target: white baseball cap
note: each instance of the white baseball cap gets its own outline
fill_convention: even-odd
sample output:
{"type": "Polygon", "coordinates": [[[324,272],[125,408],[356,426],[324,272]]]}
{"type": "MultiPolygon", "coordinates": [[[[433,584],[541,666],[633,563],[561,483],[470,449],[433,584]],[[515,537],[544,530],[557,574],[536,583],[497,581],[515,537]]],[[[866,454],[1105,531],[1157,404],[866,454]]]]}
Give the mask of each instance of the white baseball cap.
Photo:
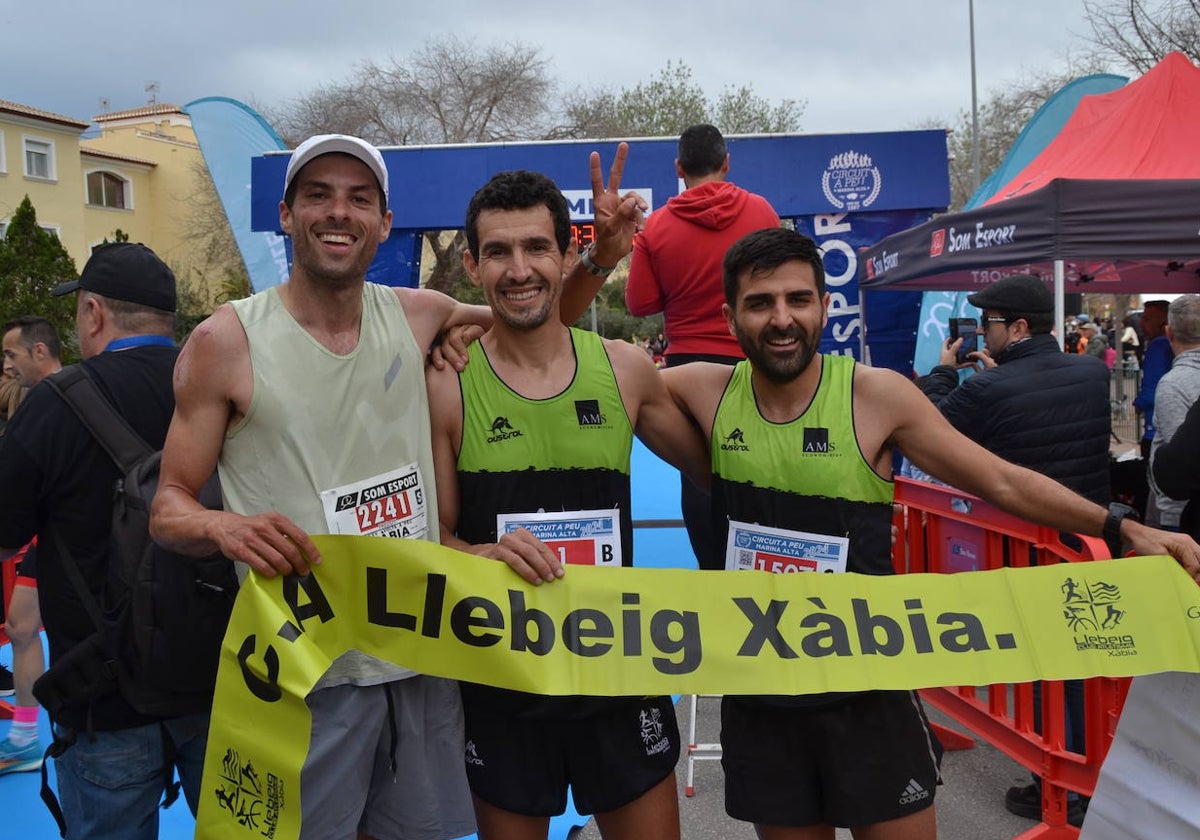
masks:
{"type": "Polygon", "coordinates": [[[331,153],[341,153],[351,155],[365,164],[374,174],[382,191],[386,203],[388,199],[389,182],[387,168],[379,151],[372,145],[358,137],[338,134],[314,135],[303,142],[293,151],[286,170],[284,192],[289,188],[295,175],[309,162],[319,156],[331,153]]]}

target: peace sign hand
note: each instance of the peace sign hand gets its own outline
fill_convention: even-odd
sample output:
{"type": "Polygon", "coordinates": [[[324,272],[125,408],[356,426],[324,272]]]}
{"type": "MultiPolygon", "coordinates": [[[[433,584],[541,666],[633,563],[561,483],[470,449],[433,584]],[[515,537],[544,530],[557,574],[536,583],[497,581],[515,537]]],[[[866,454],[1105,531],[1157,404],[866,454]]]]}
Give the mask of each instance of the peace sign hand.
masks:
{"type": "Polygon", "coordinates": [[[595,239],[591,259],[600,266],[615,266],[631,251],[634,234],[641,229],[648,205],[642,197],[633,191],[620,196],[619,189],[629,148],[627,143],[621,141],[618,145],[610,173],[607,188],[603,182],[600,154],[592,151],[589,158],[590,172],[593,195],[595,239]]]}

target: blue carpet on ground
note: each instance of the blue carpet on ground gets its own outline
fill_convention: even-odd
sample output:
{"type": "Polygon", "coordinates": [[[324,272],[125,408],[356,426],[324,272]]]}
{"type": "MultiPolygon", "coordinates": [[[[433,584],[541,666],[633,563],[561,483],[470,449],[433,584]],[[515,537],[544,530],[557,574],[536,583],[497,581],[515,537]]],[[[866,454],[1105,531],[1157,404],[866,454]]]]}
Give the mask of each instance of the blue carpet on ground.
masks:
{"type": "MultiPolygon", "coordinates": [[[[29,772],[0,776],[0,814],[4,814],[0,837],[16,840],[56,840],[59,836],[56,824],[39,797],[40,773],[29,772]]],[[[632,461],[633,491],[632,500],[635,520],[676,520],[680,518],[678,473],[635,440],[632,461]]],[[[639,566],[658,567],[694,567],[695,563],[683,528],[640,529],[635,532],[635,557],[639,566]]],[[[180,801],[161,813],[160,840],[184,840],[193,836],[195,823],[184,802],[180,801]]],[[[578,815],[569,801],[567,812],[551,821],[550,840],[565,840],[573,827],[584,825],[589,818],[578,815]]],[[[41,716],[40,727],[43,747],[49,743],[49,725],[44,711],[41,716]]],[[[11,649],[7,645],[0,650],[0,662],[11,666],[11,649]]],[[[0,723],[0,739],[8,732],[9,721],[0,723]]],[[[51,765],[49,782],[54,786],[54,771],[51,765]]]]}

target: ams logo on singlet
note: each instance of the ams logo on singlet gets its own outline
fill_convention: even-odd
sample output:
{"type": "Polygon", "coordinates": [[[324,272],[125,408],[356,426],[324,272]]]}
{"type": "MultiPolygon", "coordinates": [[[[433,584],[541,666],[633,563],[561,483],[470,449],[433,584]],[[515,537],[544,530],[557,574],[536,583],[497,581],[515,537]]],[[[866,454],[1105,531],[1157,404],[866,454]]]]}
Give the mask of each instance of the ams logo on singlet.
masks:
{"type": "Polygon", "coordinates": [[[520,430],[514,428],[511,422],[505,416],[497,416],[492,423],[488,431],[487,443],[491,444],[506,440],[524,436],[520,430]]]}
{"type": "Polygon", "coordinates": [[[598,399],[576,400],[574,404],[579,427],[583,429],[598,429],[609,428],[606,415],[601,412],[598,399]]]}
{"type": "Polygon", "coordinates": [[[802,450],[803,454],[820,455],[836,455],[836,444],[829,439],[829,428],[803,428],[802,450]]]}

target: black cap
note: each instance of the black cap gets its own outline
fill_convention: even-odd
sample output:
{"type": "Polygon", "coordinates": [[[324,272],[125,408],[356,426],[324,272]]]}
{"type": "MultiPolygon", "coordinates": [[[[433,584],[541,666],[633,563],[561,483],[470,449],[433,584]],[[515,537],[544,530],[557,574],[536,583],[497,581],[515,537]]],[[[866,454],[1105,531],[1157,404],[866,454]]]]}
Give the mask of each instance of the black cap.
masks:
{"type": "Polygon", "coordinates": [[[992,309],[1015,315],[1049,313],[1054,312],[1054,295],[1048,285],[1039,278],[1031,275],[1012,275],[994,282],[982,290],[968,296],[968,302],[981,310],[992,309]]]}
{"type": "Polygon", "coordinates": [[[102,245],[94,249],[78,280],[61,284],[52,289],[52,295],[59,296],[83,289],[109,298],[147,306],[172,313],[176,311],[177,298],[175,277],[172,271],[151,249],[140,243],[121,242],[102,245]]]}

